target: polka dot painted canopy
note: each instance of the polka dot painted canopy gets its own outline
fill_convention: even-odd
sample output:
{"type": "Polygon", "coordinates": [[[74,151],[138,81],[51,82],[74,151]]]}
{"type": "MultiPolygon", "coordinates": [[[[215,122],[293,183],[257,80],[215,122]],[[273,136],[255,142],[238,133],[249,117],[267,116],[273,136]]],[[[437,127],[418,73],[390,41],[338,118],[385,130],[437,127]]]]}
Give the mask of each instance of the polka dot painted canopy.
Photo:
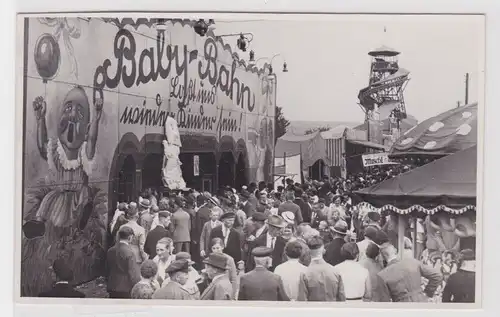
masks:
{"type": "Polygon", "coordinates": [[[412,154],[447,155],[466,149],[477,144],[477,103],[452,109],[432,118],[426,120],[404,133],[394,144],[390,152],[395,155],[412,154]]]}

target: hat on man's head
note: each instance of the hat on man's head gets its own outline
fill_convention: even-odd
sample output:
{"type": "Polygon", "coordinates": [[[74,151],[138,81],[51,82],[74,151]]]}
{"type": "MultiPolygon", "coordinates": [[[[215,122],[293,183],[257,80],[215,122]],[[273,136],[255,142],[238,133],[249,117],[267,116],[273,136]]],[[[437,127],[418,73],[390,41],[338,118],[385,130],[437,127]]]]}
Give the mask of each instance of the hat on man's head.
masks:
{"type": "Polygon", "coordinates": [[[464,261],[472,261],[476,260],[475,252],[473,250],[469,249],[463,249],[460,253],[461,259],[464,261]]]}
{"type": "Polygon", "coordinates": [[[265,214],[262,212],[254,212],[252,215],[252,220],[257,221],[265,222],[267,218],[265,214]]]}
{"type": "Polygon", "coordinates": [[[388,235],[383,231],[382,230],[378,230],[376,235],[376,239],[373,240],[377,245],[382,246],[382,245],[390,242],[388,235]]]}
{"type": "Polygon", "coordinates": [[[283,228],[286,227],[286,224],[284,220],[281,216],[275,215],[270,215],[268,219],[268,225],[279,228],[283,228]]]}
{"type": "Polygon", "coordinates": [[[295,222],[295,216],[293,212],[289,211],[286,211],[281,214],[281,215],[285,222],[287,222],[289,224],[294,224],[295,222]]]}
{"type": "Polygon", "coordinates": [[[215,205],[218,206],[220,206],[220,202],[218,198],[213,196],[212,196],[208,198],[209,202],[210,202],[215,205]]]}
{"type": "Polygon", "coordinates": [[[225,220],[226,219],[236,218],[236,214],[233,212],[227,212],[223,214],[222,214],[219,219],[221,221],[225,220]]]}
{"type": "Polygon", "coordinates": [[[139,203],[141,207],[148,208],[152,207],[151,206],[151,203],[149,199],[141,199],[139,203]]]}
{"type": "Polygon", "coordinates": [[[178,252],[175,256],[175,260],[184,260],[188,261],[188,264],[191,265],[195,263],[195,262],[191,260],[191,256],[190,253],[184,252],[178,252]]]}
{"type": "Polygon", "coordinates": [[[379,213],[374,211],[371,211],[367,213],[367,217],[372,221],[376,222],[380,221],[381,216],[380,215],[379,213]]]}
{"type": "Polygon", "coordinates": [[[251,252],[254,257],[267,257],[272,255],[273,249],[266,247],[263,246],[259,247],[255,247],[251,252]]]}
{"type": "Polygon", "coordinates": [[[189,269],[189,261],[187,260],[178,260],[176,259],[169,265],[165,271],[165,273],[169,274],[177,272],[182,271],[187,273],[189,269]]]}
{"type": "Polygon", "coordinates": [[[210,266],[212,266],[223,270],[227,269],[227,258],[225,255],[218,253],[211,253],[208,258],[207,258],[202,262],[210,266]]]}
{"type": "Polygon", "coordinates": [[[63,259],[61,258],[57,258],[53,263],[51,267],[57,277],[58,278],[63,281],[69,282],[69,281],[73,280],[73,272],[71,268],[67,262],[63,259]]]}
{"type": "Polygon", "coordinates": [[[369,226],[364,229],[364,236],[367,237],[373,241],[377,239],[377,234],[379,230],[372,226],[369,226]]]}
{"type": "Polygon", "coordinates": [[[339,220],[331,229],[333,232],[342,235],[347,235],[348,227],[347,223],[345,221],[339,220]]]}

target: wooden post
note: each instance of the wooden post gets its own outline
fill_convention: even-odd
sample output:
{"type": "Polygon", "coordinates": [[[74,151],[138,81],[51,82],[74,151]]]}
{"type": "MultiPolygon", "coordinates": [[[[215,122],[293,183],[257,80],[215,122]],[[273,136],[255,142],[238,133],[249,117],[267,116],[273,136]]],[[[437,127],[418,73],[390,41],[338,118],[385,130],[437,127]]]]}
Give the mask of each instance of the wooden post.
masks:
{"type": "Polygon", "coordinates": [[[398,253],[399,259],[402,259],[404,250],[404,243],[405,223],[405,216],[403,215],[398,214],[398,253]]]}
{"type": "Polygon", "coordinates": [[[417,217],[413,217],[412,222],[413,220],[413,252],[414,258],[417,258],[417,235],[418,231],[417,228],[417,224],[418,220],[417,217]]]}

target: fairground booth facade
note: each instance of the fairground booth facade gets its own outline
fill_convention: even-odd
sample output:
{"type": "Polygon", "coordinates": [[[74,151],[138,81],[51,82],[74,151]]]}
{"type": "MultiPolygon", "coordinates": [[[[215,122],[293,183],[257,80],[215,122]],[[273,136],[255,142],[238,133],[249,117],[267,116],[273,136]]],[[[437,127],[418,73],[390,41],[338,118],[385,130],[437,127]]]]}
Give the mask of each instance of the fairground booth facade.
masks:
{"type": "Polygon", "coordinates": [[[22,296],[34,295],[51,282],[49,266],[59,256],[69,257],[77,283],[87,281],[102,273],[102,265],[106,250],[106,231],[109,213],[115,209],[117,202],[135,200],[142,188],[161,188],[162,182],[164,123],[169,115],[178,121],[182,144],[180,157],[183,175],[188,187],[212,192],[222,185],[240,186],[253,181],[269,181],[272,174],[276,78],[264,71],[242,61],[229,45],[210,31],[202,36],[195,32],[193,20],[77,18],[30,18],[25,20],[24,84],[23,207],[22,296]]]}

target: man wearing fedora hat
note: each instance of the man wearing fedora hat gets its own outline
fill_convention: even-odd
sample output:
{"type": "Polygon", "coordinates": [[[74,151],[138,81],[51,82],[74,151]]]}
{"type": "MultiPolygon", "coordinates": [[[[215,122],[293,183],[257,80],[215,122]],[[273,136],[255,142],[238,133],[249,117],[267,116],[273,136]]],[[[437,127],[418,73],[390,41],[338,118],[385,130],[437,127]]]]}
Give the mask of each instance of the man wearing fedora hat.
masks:
{"type": "Polygon", "coordinates": [[[40,293],[38,297],[68,298],[83,298],[86,296],[81,292],[75,290],[70,284],[73,278],[73,272],[66,261],[60,258],[54,261],[51,269],[55,277],[55,284],[52,289],[46,292],[40,293]]]}
{"type": "MultiPolygon", "coordinates": [[[[260,247],[268,247],[273,251],[271,256],[272,262],[270,266],[270,271],[274,271],[274,268],[285,261],[284,249],[286,244],[286,242],[281,235],[282,231],[286,227],[286,223],[281,216],[276,215],[272,215],[268,217],[267,226],[268,228],[266,234],[262,234],[251,243],[250,248],[251,255],[253,248],[260,247]]],[[[247,262],[246,271],[250,271],[255,267],[255,263],[252,256],[250,256],[247,262]]]]}
{"type": "Polygon", "coordinates": [[[200,299],[200,291],[198,285],[201,281],[201,277],[199,273],[193,267],[194,261],[192,261],[190,253],[185,252],[180,252],[175,255],[175,260],[187,261],[189,266],[188,269],[188,278],[186,282],[183,287],[192,297],[192,298],[196,300],[200,299]]]}
{"type": "Polygon", "coordinates": [[[209,241],[211,241],[215,238],[219,238],[223,240],[225,248],[222,252],[232,257],[236,264],[242,260],[242,246],[241,237],[240,233],[233,228],[236,216],[236,214],[232,212],[228,212],[221,215],[219,219],[224,225],[212,229],[209,241]]]}
{"type": "Polygon", "coordinates": [[[238,300],[263,301],[288,301],[290,300],[285,291],[281,277],[269,271],[268,269],[273,251],[272,249],[264,246],[254,247],[252,251],[252,255],[255,261],[255,268],[251,271],[241,276],[238,300]]]}
{"type": "Polygon", "coordinates": [[[253,215],[256,211],[256,206],[252,204],[249,200],[251,193],[244,189],[241,192],[241,203],[243,206],[243,210],[248,218],[252,217],[253,215]]]}
{"type": "Polygon", "coordinates": [[[189,260],[174,260],[167,268],[165,271],[170,277],[169,281],[165,284],[153,294],[152,299],[158,299],[181,300],[192,300],[194,299],[189,293],[183,286],[185,285],[188,280],[189,274],[189,260]]]}
{"type": "Polygon", "coordinates": [[[344,260],[341,254],[341,250],[342,246],[346,243],[345,239],[347,234],[347,223],[344,221],[338,221],[334,226],[330,228],[332,233],[333,237],[332,241],[327,245],[326,250],[324,257],[325,261],[331,265],[334,266],[340,263],[344,260]]]}
{"type": "Polygon", "coordinates": [[[206,288],[201,296],[201,300],[234,300],[233,295],[233,287],[226,273],[228,265],[227,262],[227,257],[223,254],[216,253],[212,253],[208,258],[203,261],[206,266],[206,272],[211,282],[207,288],[206,288]]]}

